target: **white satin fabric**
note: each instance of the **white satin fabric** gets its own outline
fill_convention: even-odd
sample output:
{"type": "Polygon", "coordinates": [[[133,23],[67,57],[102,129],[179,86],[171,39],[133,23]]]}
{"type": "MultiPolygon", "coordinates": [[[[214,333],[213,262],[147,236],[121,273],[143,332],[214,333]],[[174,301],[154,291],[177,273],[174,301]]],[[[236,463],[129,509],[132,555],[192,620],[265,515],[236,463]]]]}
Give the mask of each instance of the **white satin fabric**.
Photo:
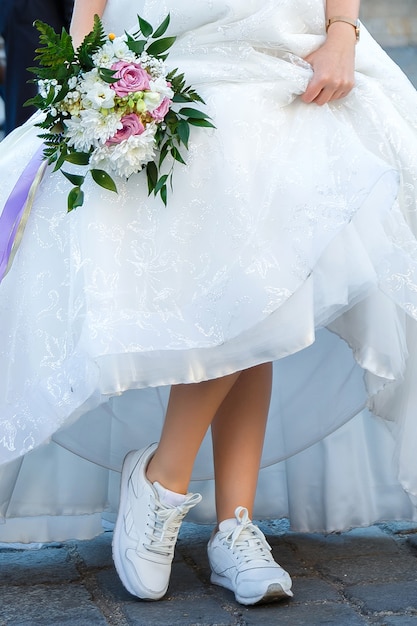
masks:
{"type": "MultiPolygon", "coordinates": [[[[67,182],[60,173],[46,173],[13,266],[0,287],[0,493],[0,541],[41,541],[91,537],[101,530],[101,513],[111,516],[117,508],[118,474],[125,452],[158,439],[171,383],[201,381],[267,361],[274,361],[274,386],[255,513],[259,517],[289,516],[293,527],[302,530],[337,530],[385,519],[417,519],[416,413],[417,227],[417,95],[408,80],[365,31],[357,48],[356,87],[347,98],[323,107],[303,104],[299,97],[311,78],[311,68],[301,59],[325,40],[323,0],[203,0],[149,1],[109,0],[103,23],[115,33],[134,27],[138,12],[156,26],[169,11],[173,20],[169,32],[179,35],[168,64],[180,68],[204,98],[217,130],[193,129],[187,166],[177,165],[167,208],[147,196],[145,178],[140,174],[119,185],[118,197],[87,183],[85,206],[66,214],[67,182]]],[[[0,161],[0,205],[4,202],[39,142],[32,120],[3,140],[0,161]]],[[[207,437],[197,459],[191,490],[202,491],[204,498],[191,519],[214,520],[211,448],[207,437]]]]}

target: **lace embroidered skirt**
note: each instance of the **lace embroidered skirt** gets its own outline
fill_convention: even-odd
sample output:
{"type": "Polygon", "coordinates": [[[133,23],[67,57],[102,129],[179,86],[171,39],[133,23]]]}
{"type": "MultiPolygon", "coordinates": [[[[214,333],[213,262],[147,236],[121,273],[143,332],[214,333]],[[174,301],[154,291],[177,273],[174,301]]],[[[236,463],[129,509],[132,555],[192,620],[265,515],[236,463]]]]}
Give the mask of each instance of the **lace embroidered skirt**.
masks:
{"type": "MultiPolygon", "coordinates": [[[[193,129],[187,166],[176,165],[173,191],[166,207],[158,200],[148,198],[145,178],[140,174],[120,183],[118,197],[87,182],[84,207],[66,214],[68,183],[60,173],[46,172],[12,268],[0,287],[0,445],[1,541],[40,541],[92,536],[100,530],[102,511],[111,516],[117,506],[118,472],[126,451],[158,439],[170,385],[210,379],[266,361],[274,361],[274,386],[255,512],[257,516],[289,516],[293,527],[303,530],[334,530],[390,519],[416,519],[417,472],[414,460],[417,399],[412,383],[416,362],[417,278],[417,95],[407,80],[365,31],[357,49],[356,87],[347,98],[323,107],[303,104],[299,98],[311,76],[311,69],[301,58],[324,41],[323,3],[314,1],[302,12],[298,2],[201,2],[198,14],[184,2],[144,2],[143,15],[155,24],[171,8],[174,32],[179,34],[172,60],[203,95],[217,130],[193,129]]],[[[2,205],[40,142],[33,119],[3,140],[0,161],[0,194],[2,205]]],[[[205,439],[196,463],[192,487],[206,496],[193,515],[199,521],[214,520],[211,444],[205,439]]],[[[114,31],[119,25],[112,12],[125,16],[120,2],[110,1],[104,20],[114,31]]]]}

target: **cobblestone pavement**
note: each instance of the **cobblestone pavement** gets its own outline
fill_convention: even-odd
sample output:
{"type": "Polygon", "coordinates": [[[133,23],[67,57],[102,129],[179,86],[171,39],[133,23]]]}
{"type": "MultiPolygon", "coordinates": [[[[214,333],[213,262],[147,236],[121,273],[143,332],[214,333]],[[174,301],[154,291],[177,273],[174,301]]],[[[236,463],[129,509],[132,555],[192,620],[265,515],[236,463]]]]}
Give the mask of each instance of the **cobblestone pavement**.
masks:
{"type": "Polygon", "coordinates": [[[73,541],[31,550],[20,550],[3,547],[0,552],[0,626],[64,625],[83,626],[310,626],[417,626],[417,528],[404,523],[383,524],[339,534],[302,534],[290,532],[285,521],[273,521],[260,524],[272,547],[275,557],[293,576],[294,598],[280,603],[248,608],[236,603],[231,592],[209,584],[209,570],[206,557],[206,546],[212,527],[185,523],[182,528],[174,562],[171,583],[167,596],[159,602],[143,602],[129,595],[122,586],[114,569],[111,556],[111,531],[91,541],[73,541]]]}
{"type": "MultiPolygon", "coordinates": [[[[212,528],[185,523],[182,528],[174,563],[171,584],[166,597],[161,602],[151,603],[138,601],[124,590],[114,569],[111,556],[111,531],[91,540],[52,544],[37,549],[21,550],[4,545],[0,547],[0,626],[248,626],[370,626],[417,626],[417,527],[405,523],[377,525],[344,533],[327,535],[294,533],[289,531],[285,521],[273,521],[260,524],[272,547],[275,558],[294,576],[294,598],[279,604],[245,608],[235,602],[232,593],[210,584],[205,548],[212,528]]],[[[387,49],[389,53],[417,86],[417,47],[387,49]]]]}

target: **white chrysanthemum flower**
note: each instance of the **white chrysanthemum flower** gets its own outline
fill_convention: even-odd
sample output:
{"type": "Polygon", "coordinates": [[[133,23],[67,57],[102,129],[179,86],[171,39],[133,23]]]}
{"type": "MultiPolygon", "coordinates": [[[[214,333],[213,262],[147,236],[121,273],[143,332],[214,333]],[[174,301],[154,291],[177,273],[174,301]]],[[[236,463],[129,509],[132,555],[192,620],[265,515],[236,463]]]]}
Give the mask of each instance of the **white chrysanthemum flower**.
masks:
{"type": "Polygon", "coordinates": [[[113,53],[117,60],[134,61],[137,59],[135,53],[130,50],[127,45],[125,36],[120,36],[115,38],[112,42],[113,49],[113,53]]]}
{"type": "Polygon", "coordinates": [[[77,78],[76,76],[72,76],[68,81],[68,86],[70,90],[74,90],[77,84],[77,78]]]}
{"type": "Polygon", "coordinates": [[[136,60],[136,56],[128,47],[126,43],[126,39],[124,36],[120,36],[111,41],[107,41],[92,57],[94,64],[99,67],[110,68],[112,64],[119,60],[134,61],[136,60]]]}
{"type": "Polygon", "coordinates": [[[109,68],[115,61],[115,57],[112,42],[108,41],[92,56],[93,63],[99,67],[104,67],[109,68]]]}
{"type": "Polygon", "coordinates": [[[139,172],[155,155],[155,138],[156,125],[150,124],[141,135],[132,135],[126,140],[118,144],[113,144],[109,146],[101,146],[94,151],[91,157],[90,162],[91,167],[97,167],[115,173],[120,176],[127,178],[133,174],[139,172]]]}
{"type": "Polygon", "coordinates": [[[97,67],[90,71],[83,74],[79,81],[79,90],[83,93],[87,93],[90,91],[97,81],[101,81],[100,80],[97,67]]]}
{"type": "Polygon", "coordinates": [[[119,130],[122,126],[119,114],[113,113],[102,115],[99,111],[92,109],[81,110],[79,116],[66,120],[66,133],[68,145],[73,147],[79,151],[87,151],[92,147],[96,147],[103,144],[119,130]]]}
{"type": "Polygon", "coordinates": [[[100,109],[110,109],[114,107],[115,102],[115,92],[108,84],[103,81],[97,80],[84,95],[82,99],[84,106],[99,110],[100,109]]]}
{"type": "Polygon", "coordinates": [[[86,133],[85,126],[81,117],[79,116],[75,116],[65,121],[67,143],[70,147],[74,147],[76,151],[86,152],[92,147],[92,139],[90,135],[86,133]]]}

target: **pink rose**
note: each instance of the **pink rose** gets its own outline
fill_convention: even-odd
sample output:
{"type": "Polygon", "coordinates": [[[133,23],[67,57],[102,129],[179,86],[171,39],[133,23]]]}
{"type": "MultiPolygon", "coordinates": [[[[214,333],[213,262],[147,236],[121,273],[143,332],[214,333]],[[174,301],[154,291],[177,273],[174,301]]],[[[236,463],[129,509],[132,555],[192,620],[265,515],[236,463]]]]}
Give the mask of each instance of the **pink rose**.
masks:
{"type": "Polygon", "coordinates": [[[111,88],[115,91],[118,96],[123,97],[131,93],[145,90],[150,88],[149,80],[151,76],[143,69],[141,65],[134,63],[130,63],[123,61],[118,61],[112,65],[111,69],[116,71],[114,77],[119,79],[117,82],[110,84],[111,88]]]}
{"type": "Polygon", "coordinates": [[[120,143],[128,138],[133,135],[139,135],[143,133],[145,128],[140,119],[136,114],[132,113],[125,116],[121,118],[121,122],[123,125],[122,129],[120,129],[116,132],[114,136],[109,139],[106,143],[106,145],[116,144],[120,143]]]}
{"type": "Polygon", "coordinates": [[[171,101],[169,98],[165,97],[158,106],[151,113],[152,118],[156,121],[158,122],[162,121],[170,109],[171,101]]]}

